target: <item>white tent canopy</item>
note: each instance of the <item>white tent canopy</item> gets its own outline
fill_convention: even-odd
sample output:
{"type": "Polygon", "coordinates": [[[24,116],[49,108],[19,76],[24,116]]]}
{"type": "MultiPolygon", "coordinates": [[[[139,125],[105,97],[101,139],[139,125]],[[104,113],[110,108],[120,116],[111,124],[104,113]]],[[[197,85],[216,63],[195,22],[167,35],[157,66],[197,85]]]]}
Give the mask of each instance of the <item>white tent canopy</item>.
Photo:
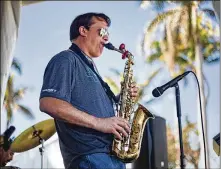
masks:
{"type": "Polygon", "coordinates": [[[18,1],[1,1],[1,50],[1,99],[1,111],[5,92],[6,88],[6,83],[8,79],[8,76],[13,57],[13,53],[16,45],[17,35],[18,37],[18,31],[20,16],[20,11],[21,3],[18,1]]]}

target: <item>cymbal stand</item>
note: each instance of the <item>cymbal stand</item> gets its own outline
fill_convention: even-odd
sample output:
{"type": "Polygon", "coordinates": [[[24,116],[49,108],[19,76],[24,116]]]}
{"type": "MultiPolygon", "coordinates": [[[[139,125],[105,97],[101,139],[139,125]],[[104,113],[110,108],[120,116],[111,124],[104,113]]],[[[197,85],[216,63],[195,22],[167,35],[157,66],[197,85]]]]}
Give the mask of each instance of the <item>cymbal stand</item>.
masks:
{"type": "Polygon", "coordinates": [[[44,148],[44,139],[40,138],[39,142],[41,143],[41,148],[40,146],[39,150],[41,157],[41,169],[43,169],[43,165],[44,157],[43,155],[45,146],[44,148]]]}
{"type": "Polygon", "coordinates": [[[32,126],[34,130],[33,134],[36,138],[36,135],[39,139],[39,143],[41,144],[41,148],[40,146],[39,150],[41,157],[41,169],[43,169],[43,168],[44,154],[43,156],[44,152],[44,148],[45,150],[44,143],[44,139],[42,139],[40,135],[40,131],[36,130],[37,129],[33,126],[32,126]]]}

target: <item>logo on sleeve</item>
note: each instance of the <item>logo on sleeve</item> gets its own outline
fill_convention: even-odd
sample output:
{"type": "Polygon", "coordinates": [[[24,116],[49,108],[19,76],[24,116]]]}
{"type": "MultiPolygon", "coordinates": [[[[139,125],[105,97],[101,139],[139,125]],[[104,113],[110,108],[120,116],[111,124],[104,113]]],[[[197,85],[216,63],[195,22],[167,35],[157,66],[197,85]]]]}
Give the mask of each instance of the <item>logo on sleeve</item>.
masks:
{"type": "Polygon", "coordinates": [[[41,91],[43,92],[47,92],[54,93],[58,90],[52,89],[45,89],[43,90],[41,91]]]}

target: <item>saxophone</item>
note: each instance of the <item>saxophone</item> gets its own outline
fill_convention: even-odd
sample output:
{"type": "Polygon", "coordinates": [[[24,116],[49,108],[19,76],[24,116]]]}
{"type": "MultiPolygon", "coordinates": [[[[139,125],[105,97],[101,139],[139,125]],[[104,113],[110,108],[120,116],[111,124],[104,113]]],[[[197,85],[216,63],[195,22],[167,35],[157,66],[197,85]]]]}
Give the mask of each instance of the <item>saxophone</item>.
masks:
{"type": "Polygon", "coordinates": [[[117,156],[120,160],[126,163],[130,163],[134,161],[139,157],[142,139],[143,137],[143,133],[146,123],[149,118],[153,118],[154,120],[154,115],[149,112],[145,107],[138,103],[138,107],[135,112],[134,110],[135,102],[136,101],[131,98],[130,93],[130,87],[133,81],[133,72],[132,67],[134,64],[133,60],[133,56],[130,52],[125,50],[125,45],[123,44],[120,45],[119,49],[115,48],[111,43],[108,43],[104,45],[107,49],[114,50],[121,53],[122,55],[122,59],[128,58],[126,59],[128,59],[125,64],[124,72],[123,77],[123,81],[121,84],[121,89],[119,105],[120,105],[120,109],[117,115],[119,117],[126,119],[130,124],[130,133],[128,137],[121,136],[124,138],[121,140],[114,138],[112,146],[112,153],[117,156]]]}

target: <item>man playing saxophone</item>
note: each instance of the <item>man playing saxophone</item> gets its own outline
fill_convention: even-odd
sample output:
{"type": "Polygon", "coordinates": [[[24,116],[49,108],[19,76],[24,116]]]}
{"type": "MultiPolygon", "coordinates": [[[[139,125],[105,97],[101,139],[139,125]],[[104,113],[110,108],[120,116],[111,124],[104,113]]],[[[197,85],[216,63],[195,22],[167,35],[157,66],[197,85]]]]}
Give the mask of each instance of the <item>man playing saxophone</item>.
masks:
{"type": "MultiPolygon", "coordinates": [[[[52,57],[45,70],[42,87],[40,95],[40,110],[48,114],[54,118],[59,139],[60,148],[64,163],[66,169],[71,169],[75,168],[82,169],[90,168],[97,169],[125,169],[125,164],[115,156],[111,155],[111,149],[114,136],[120,140],[124,137],[128,137],[130,130],[130,126],[127,120],[123,118],[115,116],[114,104],[117,103],[117,99],[113,94],[108,85],[102,79],[94,63],[93,59],[101,56],[105,44],[109,39],[108,28],[111,22],[109,17],[102,13],[87,13],[78,16],[74,19],[70,27],[70,40],[72,44],[68,50],[64,50],[52,57]]],[[[134,99],[138,96],[138,88],[133,82],[130,88],[130,96],[134,99]]]]}

